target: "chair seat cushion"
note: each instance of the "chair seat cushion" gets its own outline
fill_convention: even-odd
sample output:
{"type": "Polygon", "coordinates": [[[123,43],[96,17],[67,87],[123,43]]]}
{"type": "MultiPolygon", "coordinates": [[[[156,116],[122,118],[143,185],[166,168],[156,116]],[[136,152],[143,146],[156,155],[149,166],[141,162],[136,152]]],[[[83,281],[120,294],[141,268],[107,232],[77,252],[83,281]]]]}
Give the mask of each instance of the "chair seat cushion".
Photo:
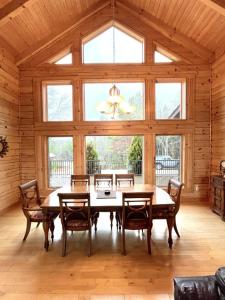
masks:
{"type": "Polygon", "coordinates": [[[55,219],[58,215],[58,212],[49,212],[48,215],[46,215],[41,211],[30,211],[30,215],[31,221],[36,222],[40,222],[47,221],[51,219],[55,219]]]}
{"type": "Polygon", "coordinates": [[[80,230],[86,230],[90,227],[89,226],[88,220],[84,219],[71,219],[66,221],[66,226],[67,230],[75,230],[73,231],[80,230]]]}
{"type": "Polygon", "coordinates": [[[129,229],[133,230],[138,229],[136,230],[141,229],[147,229],[148,227],[148,219],[128,219],[127,221],[126,219],[125,229],[129,229]]]}
{"type": "Polygon", "coordinates": [[[44,215],[42,211],[32,211],[30,212],[31,220],[32,221],[38,221],[36,222],[41,221],[39,222],[44,221],[45,221],[49,220],[49,216],[48,215],[44,215]]]}

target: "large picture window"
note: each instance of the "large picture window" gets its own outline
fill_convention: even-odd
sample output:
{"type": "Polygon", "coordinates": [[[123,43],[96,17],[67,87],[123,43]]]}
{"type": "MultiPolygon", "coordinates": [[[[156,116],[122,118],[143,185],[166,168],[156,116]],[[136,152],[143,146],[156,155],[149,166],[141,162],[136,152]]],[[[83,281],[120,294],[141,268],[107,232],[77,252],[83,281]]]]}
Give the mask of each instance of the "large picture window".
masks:
{"type": "Polygon", "coordinates": [[[186,81],[181,79],[182,80],[175,80],[161,79],[156,81],[155,88],[155,115],[156,119],[186,119],[186,81]]]}
{"type": "Polygon", "coordinates": [[[43,104],[44,121],[72,121],[73,119],[73,89],[71,84],[51,83],[45,83],[43,86],[43,100],[44,106],[43,104]]]}
{"type": "Polygon", "coordinates": [[[84,92],[85,112],[84,119],[87,121],[101,121],[124,120],[144,120],[144,83],[140,82],[127,82],[125,83],[84,83],[84,92]],[[115,86],[119,90],[120,94],[118,97],[113,98],[109,96],[110,90],[115,86]]]}

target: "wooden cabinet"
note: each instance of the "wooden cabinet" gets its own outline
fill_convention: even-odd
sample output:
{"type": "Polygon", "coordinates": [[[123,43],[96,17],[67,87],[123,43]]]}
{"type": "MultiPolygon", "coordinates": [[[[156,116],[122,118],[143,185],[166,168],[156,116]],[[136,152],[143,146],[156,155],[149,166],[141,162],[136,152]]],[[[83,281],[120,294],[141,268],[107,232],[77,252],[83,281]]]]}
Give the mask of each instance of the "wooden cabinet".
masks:
{"type": "Polygon", "coordinates": [[[225,178],[222,178],[224,177],[217,175],[219,176],[213,176],[212,179],[212,208],[213,212],[214,212],[221,216],[222,220],[225,221],[225,209],[224,205],[225,203],[224,199],[225,195],[225,178]]]}

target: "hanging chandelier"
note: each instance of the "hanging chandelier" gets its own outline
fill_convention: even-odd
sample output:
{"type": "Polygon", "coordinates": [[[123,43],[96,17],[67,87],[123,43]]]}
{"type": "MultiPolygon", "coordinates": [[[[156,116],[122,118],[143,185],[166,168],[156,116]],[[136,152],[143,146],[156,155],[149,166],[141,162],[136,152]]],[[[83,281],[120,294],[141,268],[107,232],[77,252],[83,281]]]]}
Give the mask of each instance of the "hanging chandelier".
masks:
{"type": "Polygon", "coordinates": [[[98,108],[98,111],[101,113],[111,115],[111,119],[115,119],[115,116],[119,114],[130,114],[134,111],[134,107],[130,105],[124,99],[120,94],[120,91],[118,87],[114,84],[113,85],[109,91],[109,98],[105,101],[101,102],[98,108]]]}

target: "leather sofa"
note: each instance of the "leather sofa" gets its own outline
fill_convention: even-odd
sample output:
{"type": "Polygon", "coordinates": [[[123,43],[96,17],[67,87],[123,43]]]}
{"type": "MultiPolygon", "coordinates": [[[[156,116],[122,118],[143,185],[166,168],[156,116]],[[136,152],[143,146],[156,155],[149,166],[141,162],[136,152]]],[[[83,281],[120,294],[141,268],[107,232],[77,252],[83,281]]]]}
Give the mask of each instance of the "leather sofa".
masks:
{"type": "Polygon", "coordinates": [[[204,276],[192,277],[178,277],[174,278],[174,300],[215,300],[220,299],[225,300],[225,267],[221,267],[216,271],[215,275],[204,276]]]}

